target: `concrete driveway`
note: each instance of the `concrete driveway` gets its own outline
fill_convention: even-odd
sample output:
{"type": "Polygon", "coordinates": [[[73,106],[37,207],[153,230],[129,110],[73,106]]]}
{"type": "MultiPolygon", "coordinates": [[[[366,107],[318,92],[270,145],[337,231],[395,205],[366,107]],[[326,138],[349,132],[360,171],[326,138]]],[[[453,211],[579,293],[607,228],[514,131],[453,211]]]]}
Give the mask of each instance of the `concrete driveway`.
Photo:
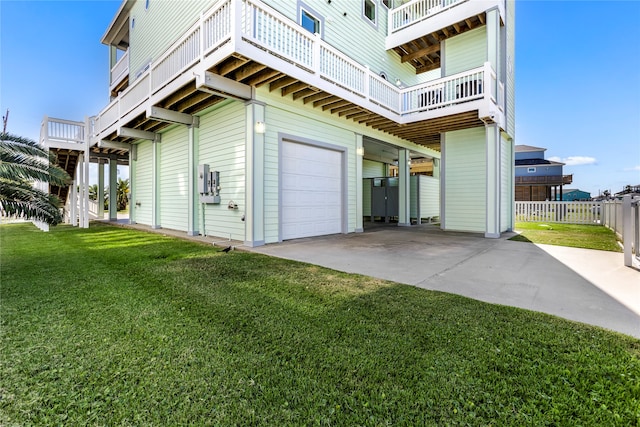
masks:
{"type": "Polygon", "coordinates": [[[617,331],[640,338],[640,271],[623,266],[623,255],[618,253],[551,246],[509,241],[510,234],[498,239],[486,239],[480,235],[466,233],[444,232],[431,224],[411,227],[376,226],[362,233],[301,239],[249,249],[254,252],[306,262],[346,272],[363,274],[423,288],[462,295],[483,301],[539,311],[617,331]]]}

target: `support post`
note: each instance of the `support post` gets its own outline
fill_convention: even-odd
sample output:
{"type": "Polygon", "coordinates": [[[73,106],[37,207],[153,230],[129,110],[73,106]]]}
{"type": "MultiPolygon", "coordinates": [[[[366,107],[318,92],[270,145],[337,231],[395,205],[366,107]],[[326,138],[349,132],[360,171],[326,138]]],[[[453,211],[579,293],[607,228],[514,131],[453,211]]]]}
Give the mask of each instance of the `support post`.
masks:
{"type": "Polygon", "coordinates": [[[84,202],[86,197],[85,190],[85,178],[84,157],[81,152],[78,156],[78,212],[79,228],[86,228],[85,219],[86,219],[85,204],[84,202]]]}
{"type": "MultiPolygon", "coordinates": [[[[71,190],[69,195],[70,215],[70,220],[69,222],[71,226],[77,226],[77,178],[75,178],[71,184],[71,190]]],[[[76,167],[76,177],[77,177],[77,169],[76,167]]]]}
{"type": "Polygon", "coordinates": [[[98,167],[98,184],[97,205],[98,203],[97,210],[97,215],[100,220],[104,219],[104,164],[99,160],[98,167]]]}
{"type": "Polygon", "coordinates": [[[624,255],[624,265],[628,267],[632,267],[632,247],[634,238],[633,237],[633,218],[632,197],[629,193],[623,196],[622,207],[622,215],[623,219],[622,230],[622,235],[624,255]]]}
{"type": "Polygon", "coordinates": [[[199,221],[199,196],[197,188],[199,149],[199,128],[193,125],[188,127],[188,227],[187,234],[190,236],[194,236],[199,235],[198,227],[199,221]]]}
{"type": "Polygon", "coordinates": [[[151,228],[156,229],[161,228],[160,223],[160,196],[159,198],[160,177],[159,168],[161,144],[155,140],[152,143],[152,221],[151,228]]]}
{"type": "Polygon", "coordinates": [[[356,185],[356,222],[355,233],[364,232],[363,223],[363,172],[362,167],[364,151],[363,144],[363,138],[362,134],[356,134],[356,153],[355,157],[356,185]]]}
{"type": "Polygon", "coordinates": [[[246,103],[246,166],[245,221],[245,245],[252,247],[264,245],[265,241],[264,228],[264,163],[265,125],[265,104],[255,100],[251,100],[246,103]],[[256,123],[262,122],[261,129],[256,129],[256,123]]]}
{"type": "Polygon", "coordinates": [[[486,216],[485,237],[490,238],[500,238],[500,207],[501,171],[500,164],[501,156],[500,149],[501,145],[500,136],[500,131],[496,123],[485,125],[486,141],[486,216]]]}
{"type": "Polygon", "coordinates": [[[109,159],[109,221],[117,221],[117,159],[113,157],[109,159]]]}
{"type": "Polygon", "coordinates": [[[129,196],[129,224],[136,224],[136,212],[137,206],[135,205],[136,195],[136,178],[137,155],[137,145],[132,145],[129,151],[129,187],[130,191],[129,196]]]}
{"type": "Polygon", "coordinates": [[[400,149],[398,152],[399,194],[399,215],[398,226],[411,226],[410,215],[410,151],[405,149],[400,149]]]}
{"type": "Polygon", "coordinates": [[[84,214],[83,212],[84,217],[83,222],[83,228],[89,228],[89,187],[90,153],[90,140],[91,136],[90,132],[91,126],[91,120],[88,116],[85,119],[84,135],[85,139],[84,156],[84,175],[83,196],[82,201],[84,214]]]}

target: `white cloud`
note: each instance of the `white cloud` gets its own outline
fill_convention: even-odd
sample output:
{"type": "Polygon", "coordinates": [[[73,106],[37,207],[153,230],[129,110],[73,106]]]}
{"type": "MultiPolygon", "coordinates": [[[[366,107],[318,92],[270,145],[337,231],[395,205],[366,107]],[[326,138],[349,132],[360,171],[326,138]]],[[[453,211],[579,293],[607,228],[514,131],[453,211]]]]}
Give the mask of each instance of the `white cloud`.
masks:
{"type": "Polygon", "coordinates": [[[640,171],[640,165],[636,165],[636,166],[630,168],[626,168],[623,170],[628,171],[640,171]]]}
{"type": "Polygon", "coordinates": [[[556,156],[551,156],[547,160],[564,163],[568,166],[587,165],[596,164],[597,160],[595,158],[586,156],[570,156],[565,158],[561,158],[556,156]]]}

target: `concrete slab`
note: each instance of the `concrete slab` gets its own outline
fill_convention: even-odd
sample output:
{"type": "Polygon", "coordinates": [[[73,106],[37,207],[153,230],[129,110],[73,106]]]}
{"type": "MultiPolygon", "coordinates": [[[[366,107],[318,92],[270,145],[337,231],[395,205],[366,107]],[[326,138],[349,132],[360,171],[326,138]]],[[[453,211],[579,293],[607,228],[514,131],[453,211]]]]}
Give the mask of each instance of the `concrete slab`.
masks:
{"type": "Polygon", "coordinates": [[[337,235],[295,240],[249,249],[255,252],[306,262],[342,271],[367,275],[429,289],[453,293],[488,302],[524,308],[602,327],[640,338],[640,272],[623,266],[622,254],[508,241],[508,236],[498,239],[486,239],[478,234],[444,232],[432,225],[410,227],[386,227],[359,234],[337,235]]]}

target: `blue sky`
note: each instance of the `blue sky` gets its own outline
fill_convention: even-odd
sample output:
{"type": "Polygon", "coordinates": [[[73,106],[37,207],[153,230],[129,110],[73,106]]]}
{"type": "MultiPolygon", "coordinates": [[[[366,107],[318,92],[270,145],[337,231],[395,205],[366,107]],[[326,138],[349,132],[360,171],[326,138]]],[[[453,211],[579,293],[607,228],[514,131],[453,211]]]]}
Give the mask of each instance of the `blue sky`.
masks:
{"type": "MultiPolygon", "coordinates": [[[[640,185],[640,24],[640,1],[553,1],[521,0],[517,3],[516,48],[516,143],[547,148],[546,157],[567,163],[564,174],[573,174],[573,186],[595,194],[602,190],[620,191],[625,185],[640,185]]],[[[108,48],[99,42],[119,6],[121,1],[60,1],[0,0],[0,109],[3,115],[10,109],[8,131],[38,140],[40,124],[44,115],[79,121],[100,111],[108,102],[108,48]]]]}

